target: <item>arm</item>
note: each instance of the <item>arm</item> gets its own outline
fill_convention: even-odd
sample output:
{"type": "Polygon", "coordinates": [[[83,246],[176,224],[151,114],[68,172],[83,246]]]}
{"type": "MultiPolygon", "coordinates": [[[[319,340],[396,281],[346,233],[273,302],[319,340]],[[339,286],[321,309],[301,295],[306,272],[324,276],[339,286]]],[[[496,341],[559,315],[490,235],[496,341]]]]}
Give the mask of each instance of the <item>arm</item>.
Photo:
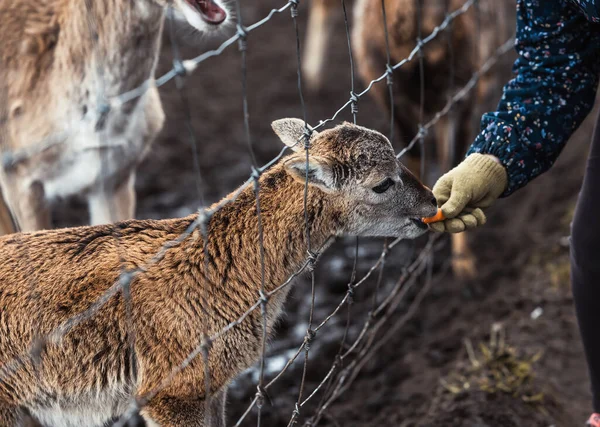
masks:
{"type": "Polygon", "coordinates": [[[503,196],[509,195],[551,167],[569,138],[587,115],[593,106],[598,79],[600,56],[600,31],[590,24],[579,10],[565,5],[563,1],[545,1],[517,0],[517,34],[516,49],[519,55],[514,66],[516,77],[505,86],[504,93],[496,111],[484,115],[481,124],[482,129],[466,155],[474,153],[491,154],[497,157],[506,169],[508,181],[503,196]]]}
{"type": "Polygon", "coordinates": [[[430,225],[436,231],[460,232],[485,223],[485,215],[481,209],[489,207],[500,196],[507,196],[551,167],[568,139],[592,108],[596,93],[600,58],[600,29],[589,23],[581,12],[568,6],[566,0],[517,0],[517,34],[516,49],[519,55],[514,67],[517,76],[505,86],[503,95],[496,112],[485,114],[482,119],[482,130],[469,150],[464,161],[437,181],[433,190],[446,220],[430,225]]]}

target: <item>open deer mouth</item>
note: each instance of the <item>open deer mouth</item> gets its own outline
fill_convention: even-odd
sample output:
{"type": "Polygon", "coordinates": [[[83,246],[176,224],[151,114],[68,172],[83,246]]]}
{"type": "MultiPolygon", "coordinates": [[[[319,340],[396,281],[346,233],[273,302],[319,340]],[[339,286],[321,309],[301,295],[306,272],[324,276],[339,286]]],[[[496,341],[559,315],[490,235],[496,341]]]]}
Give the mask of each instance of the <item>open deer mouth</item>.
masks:
{"type": "Polygon", "coordinates": [[[222,23],[227,17],[227,13],[212,0],[186,0],[186,2],[196,10],[201,16],[204,21],[210,24],[217,25],[222,23]]]}

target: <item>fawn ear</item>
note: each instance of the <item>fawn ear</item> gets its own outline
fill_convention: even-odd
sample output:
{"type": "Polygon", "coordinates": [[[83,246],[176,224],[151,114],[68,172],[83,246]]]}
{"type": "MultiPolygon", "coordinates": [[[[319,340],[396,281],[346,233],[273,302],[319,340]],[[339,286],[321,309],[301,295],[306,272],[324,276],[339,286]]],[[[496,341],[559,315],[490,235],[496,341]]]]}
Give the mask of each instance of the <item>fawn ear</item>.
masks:
{"type": "Polygon", "coordinates": [[[302,120],[294,118],[286,118],[273,121],[271,126],[274,131],[279,137],[283,143],[294,151],[298,152],[303,150],[304,146],[304,138],[305,130],[308,129],[311,134],[310,139],[314,138],[318,133],[302,120]]]}
{"type": "Polygon", "coordinates": [[[308,159],[308,165],[305,155],[293,155],[284,162],[284,166],[287,172],[296,180],[305,185],[307,177],[309,184],[317,187],[326,192],[331,192],[337,189],[331,164],[323,157],[310,155],[308,159]]]}

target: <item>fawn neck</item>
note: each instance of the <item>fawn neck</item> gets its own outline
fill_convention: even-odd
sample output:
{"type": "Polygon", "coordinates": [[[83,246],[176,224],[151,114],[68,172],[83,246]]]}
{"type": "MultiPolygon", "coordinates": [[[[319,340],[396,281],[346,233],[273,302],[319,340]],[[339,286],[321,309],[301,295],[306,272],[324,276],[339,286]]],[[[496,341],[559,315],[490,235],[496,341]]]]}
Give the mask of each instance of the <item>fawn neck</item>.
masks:
{"type": "MultiPolygon", "coordinates": [[[[299,269],[308,257],[308,243],[305,224],[304,197],[304,186],[288,175],[282,166],[278,165],[260,177],[260,204],[263,233],[265,288],[268,293],[283,283],[288,277],[299,269]]],[[[214,236],[208,243],[209,255],[239,261],[237,276],[243,278],[243,286],[253,287],[252,294],[256,296],[261,284],[261,260],[256,203],[253,187],[249,185],[236,200],[215,213],[209,225],[209,236],[214,236]],[[218,247],[217,242],[227,241],[226,247],[218,247]]],[[[307,198],[307,216],[310,233],[311,250],[315,252],[323,250],[339,232],[342,227],[341,220],[342,216],[324,194],[320,190],[309,187],[307,198]]]]}
{"type": "Polygon", "coordinates": [[[57,78],[69,77],[82,82],[93,80],[96,86],[102,85],[106,96],[114,96],[138,86],[153,75],[157,62],[164,19],[164,9],[152,0],[62,0],[62,7],[57,11],[60,30],[60,34],[55,49],[55,63],[57,78]]]}

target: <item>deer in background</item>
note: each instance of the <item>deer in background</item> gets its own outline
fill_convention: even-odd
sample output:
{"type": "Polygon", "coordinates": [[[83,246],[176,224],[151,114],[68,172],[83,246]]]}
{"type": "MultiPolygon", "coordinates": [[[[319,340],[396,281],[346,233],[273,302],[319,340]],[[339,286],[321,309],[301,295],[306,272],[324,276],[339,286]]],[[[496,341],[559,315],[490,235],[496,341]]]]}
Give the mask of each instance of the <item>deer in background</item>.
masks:
{"type": "MultiPolygon", "coordinates": [[[[214,212],[207,223],[207,246],[198,228],[178,244],[169,246],[162,258],[150,265],[149,260],[167,243],[177,238],[195,221],[196,216],[164,220],[132,220],[114,224],[9,235],[0,240],[0,367],[28,352],[34,341],[88,308],[116,282],[121,272],[144,267],[131,283],[131,319],[126,314],[126,303],[120,294],[111,297],[92,317],[73,327],[58,343],[47,343],[37,358],[20,357],[21,365],[0,383],[0,426],[15,426],[24,412],[31,414],[49,426],[98,426],[126,410],[133,397],[141,397],[161,386],[165,378],[199,345],[204,334],[212,336],[237,319],[259,299],[262,281],[255,193],[249,185],[234,198],[235,191],[225,198],[230,202],[214,212]],[[134,336],[132,352],[128,337],[134,336]]],[[[273,122],[273,130],[293,152],[259,177],[261,214],[264,240],[265,293],[272,292],[305,263],[307,255],[304,204],[305,179],[308,175],[307,215],[312,247],[320,252],[326,249],[336,236],[347,235],[416,238],[428,230],[419,218],[436,213],[436,204],[431,191],[419,182],[396,158],[390,142],[380,133],[348,123],[311,135],[308,162],[302,143],[305,127],[303,120],[284,119],[273,122]]],[[[141,409],[142,417],[153,426],[224,426],[225,389],[236,376],[260,358],[263,323],[260,310],[254,310],[243,322],[212,341],[208,358],[212,395],[206,395],[204,358],[196,358],[141,409]],[[206,398],[212,399],[205,413],[206,398]]],[[[271,336],[289,290],[287,286],[270,296],[266,306],[268,335],[271,336]]]]}
{"type": "MultiPolygon", "coordinates": [[[[424,89],[424,122],[428,121],[439,111],[443,109],[450,96],[466,85],[473,75],[493,53],[510,35],[507,30],[505,5],[494,1],[485,1],[473,6],[466,12],[454,18],[448,29],[423,47],[424,89]]],[[[438,166],[433,178],[452,168],[462,159],[476,133],[475,113],[482,114],[481,107],[488,103],[494,89],[500,87],[498,75],[488,74],[479,81],[477,89],[454,106],[447,115],[443,116],[424,140],[425,153],[421,153],[419,145],[408,153],[407,165],[414,172],[420,170],[421,156],[426,155],[425,179],[428,175],[428,166],[438,166]]],[[[444,21],[446,14],[462,7],[466,0],[447,0],[443,1],[419,0],[385,0],[391,62],[394,64],[409,56],[419,36],[419,13],[421,17],[421,38],[425,37],[444,21]],[[422,4],[419,12],[418,1],[422,4]]],[[[356,0],[354,11],[355,21],[352,34],[352,43],[358,72],[366,84],[384,73],[387,57],[381,0],[356,0]]],[[[420,61],[416,58],[393,72],[394,121],[397,134],[405,142],[418,135],[421,103],[420,92],[420,61]]],[[[460,279],[474,279],[477,274],[474,255],[468,244],[466,233],[452,235],[452,266],[454,274],[460,279]]],[[[388,90],[385,84],[373,85],[370,93],[385,112],[390,113],[390,102],[388,90]]]]}
{"type": "MultiPolygon", "coordinates": [[[[467,12],[455,18],[448,29],[424,46],[424,122],[430,120],[434,114],[442,109],[451,95],[466,84],[483,63],[510,35],[508,31],[506,5],[495,1],[481,1],[467,12]]],[[[494,88],[500,88],[498,74],[486,74],[478,84],[477,91],[452,108],[451,112],[440,120],[425,139],[427,166],[436,166],[437,175],[450,169],[461,159],[474,137],[477,126],[475,119],[494,96],[494,88]]],[[[419,34],[419,17],[418,2],[421,1],[421,38],[425,38],[444,21],[446,14],[463,6],[466,0],[385,0],[391,61],[392,65],[408,57],[416,45],[419,34]]],[[[366,84],[385,73],[387,54],[381,0],[354,0],[352,47],[358,73],[366,84]]],[[[316,91],[322,84],[328,43],[337,10],[341,14],[340,0],[313,0],[311,4],[303,70],[309,88],[316,91]]],[[[394,117],[395,135],[405,144],[418,134],[421,102],[419,61],[416,57],[393,72],[394,117]]],[[[452,235],[453,271],[458,277],[470,279],[476,276],[474,256],[467,243],[465,233],[452,235]]],[[[386,113],[390,115],[390,102],[388,89],[384,82],[373,86],[369,93],[386,113]]],[[[408,153],[407,165],[416,174],[421,170],[419,146],[408,153]]]]}
{"type": "Polygon", "coordinates": [[[88,203],[91,223],[98,224],[133,218],[135,209],[135,170],[163,125],[164,115],[157,89],[152,86],[140,97],[103,112],[101,107],[108,99],[140,86],[154,75],[158,57],[166,7],[171,4],[177,16],[202,33],[213,33],[227,25],[229,14],[219,0],[12,0],[0,2],[0,149],[6,161],[0,171],[0,185],[6,205],[0,208],[0,234],[13,232],[10,209],[19,228],[24,231],[51,228],[50,205],[54,200],[77,194],[85,195],[88,203]],[[29,151],[30,155],[10,158],[11,154],[29,151]]]}

